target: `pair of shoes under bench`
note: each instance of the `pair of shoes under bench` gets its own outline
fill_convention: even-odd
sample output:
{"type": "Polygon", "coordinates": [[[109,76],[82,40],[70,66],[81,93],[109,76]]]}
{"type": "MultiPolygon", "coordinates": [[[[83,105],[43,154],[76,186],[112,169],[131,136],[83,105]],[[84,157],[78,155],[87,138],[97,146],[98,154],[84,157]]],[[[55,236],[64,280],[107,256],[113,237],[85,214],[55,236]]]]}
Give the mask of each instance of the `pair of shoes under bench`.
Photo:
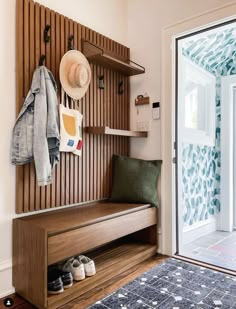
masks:
{"type": "Polygon", "coordinates": [[[92,276],[96,274],[96,271],[94,261],[89,258],[81,255],[74,258],[69,259],[61,268],[63,271],[67,271],[71,272],[74,280],[76,281],[80,281],[84,279],[85,279],[86,275],[88,277],[92,276]]]}
{"type": "Polygon", "coordinates": [[[71,272],[59,270],[58,268],[54,267],[48,269],[48,293],[51,294],[59,294],[63,292],[64,290],[72,286],[73,284],[73,278],[71,272]]]}

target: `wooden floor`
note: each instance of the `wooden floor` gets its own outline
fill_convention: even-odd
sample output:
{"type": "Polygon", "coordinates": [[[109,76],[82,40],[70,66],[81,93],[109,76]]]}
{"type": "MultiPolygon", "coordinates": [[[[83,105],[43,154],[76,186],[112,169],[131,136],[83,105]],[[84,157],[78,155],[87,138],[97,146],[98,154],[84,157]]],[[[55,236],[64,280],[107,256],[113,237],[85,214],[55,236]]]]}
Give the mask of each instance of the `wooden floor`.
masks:
{"type": "MultiPolygon", "coordinates": [[[[59,309],[86,309],[90,305],[109,294],[118,289],[129,282],[135,279],[136,277],[164,261],[168,257],[161,255],[157,255],[135,266],[112,279],[112,280],[108,281],[99,287],[94,289],[90,292],[85,294],[61,307],[59,309]]],[[[25,301],[17,295],[12,295],[10,296],[14,301],[14,305],[10,308],[19,309],[31,309],[36,308],[25,301]]],[[[0,309],[6,309],[3,303],[3,298],[0,302],[0,309]]]]}

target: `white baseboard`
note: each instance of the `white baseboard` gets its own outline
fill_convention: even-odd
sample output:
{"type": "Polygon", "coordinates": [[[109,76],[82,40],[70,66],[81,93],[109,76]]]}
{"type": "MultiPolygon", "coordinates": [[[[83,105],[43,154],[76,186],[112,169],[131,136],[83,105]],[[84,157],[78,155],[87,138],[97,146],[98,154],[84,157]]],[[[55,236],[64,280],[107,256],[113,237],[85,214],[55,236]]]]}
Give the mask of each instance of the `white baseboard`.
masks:
{"type": "Polygon", "coordinates": [[[11,269],[12,267],[12,260],[10,259],[2,261],[0,263],[0,272],[4,271],[8,269],[11,269]]]}
{"type": "Polygon", "coordinates": [[[209,219],[190,226],[184,227],[183,232],[183,245],[185,245],[199,238],[204,236],[217,230],[217,222],[216,218],[211,218],[209,219]]]}
{"type": "Polygon", "coordinates": [[[2,298],[9,295],[14,293],[15,291],[15,290],[12,285],[12,261],[10,258],[9,260],[1,261],[0,264],[0,279],[1,277],[0,284],[0,298],[2,298]]]}

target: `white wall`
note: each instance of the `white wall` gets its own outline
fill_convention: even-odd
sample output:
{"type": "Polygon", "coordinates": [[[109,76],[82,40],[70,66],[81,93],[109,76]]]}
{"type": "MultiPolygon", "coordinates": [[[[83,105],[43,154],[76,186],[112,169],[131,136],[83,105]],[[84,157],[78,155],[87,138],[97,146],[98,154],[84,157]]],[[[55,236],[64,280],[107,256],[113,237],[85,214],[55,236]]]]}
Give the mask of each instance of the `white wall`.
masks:
{"type": "MultiPolygon", "coordinates": [[[[12,262],[12,220],[15,216],[15,167],[10,164],[10,148],[11,134],[15,119],[15,34],[15,5],[17,0],[5,0],[0,2],[0,35],[1,39],[0,58],[0,95],[1,101],[0,124],[0,246],[0,298],[12,292],[11,268],[12,262]]],[[[126,44],[127,26],[127,0],[63,0],[59,1],[51,0],[41,0],[36,2],[38,2],[55,10],[107,36],[108,36],[121,43],[126,44]]]]}
{"type": "MultiPolygon", "coordinates": [[[[163,1],[159,0],[128,0],[128,45],[131,50],[131,59],[143,65],[146,69],[145,74],[132,77],[131,82],[131,93],[130,108],[131,112],[130,119],[131,128],[135,130],[137,121],[144,121],[151,120],[151,131],[148,138],[131,139],[131,156],[139,158],[150,159],[159,159],[166,160],[162,157],[161,140],[163,123],[161,123],[163,116],[163,102],[160,102],[160,110],[161,120],[152,120],[152,106],[144,106],[139,108],[137,114],[137,109],[134,104],[134,100],[137,95],[147,93],[151,98],[151,102],[160,101],[161,95],[161,67],[166,64],[162,62],[161,55],[161,50],[162,46],[161,37],[163,28],[201,14],[233,1],[211,0],[198,1],[192,0],[167,0],[163,1]]],[[[171,254],[171,244],[163,244],[162,241],[166,235],[161,235],[164,223],[167,226],[172,225],[171,216],[169,216],[169,222],[159,222],[159,251],[166,254],[171,254]]],[[[171,124],[171,113],[164,118],[171,124]]],[[[159,212],[159,220],[164,217],[160,207],[159,212]]],[[[162,196],[161,203],[165,203],[162,196]]],[[[160,187],[159,189],[159,200],[160,198],[160,187]]],[[[163,176],[161,181],[163,184],[163,176]]]]}

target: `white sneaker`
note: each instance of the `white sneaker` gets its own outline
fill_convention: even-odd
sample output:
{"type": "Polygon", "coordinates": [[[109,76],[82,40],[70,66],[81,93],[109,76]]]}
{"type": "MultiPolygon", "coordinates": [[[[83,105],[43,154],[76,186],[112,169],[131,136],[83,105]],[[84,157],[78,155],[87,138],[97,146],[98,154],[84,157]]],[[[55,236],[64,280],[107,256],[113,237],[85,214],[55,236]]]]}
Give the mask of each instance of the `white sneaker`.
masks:
{"type": "Polygon", "coordinates": [[[84,266],[85,275],[89,277],[94,275],[96,274],[96,270],[94,261],[89,258],[89,257],[82,255],[78,256],[76,258],[79,262],[83,264],[84,266]]]}
{"type": "Polygon", "coordinates": [[[71,272],[74,280],[76,281],[80,281],[84,279],[85,279],[85,271],[83,263],[76,259],[72,258],[68,260],[61,268],[63,271],[67,271],[71,272]]]}

